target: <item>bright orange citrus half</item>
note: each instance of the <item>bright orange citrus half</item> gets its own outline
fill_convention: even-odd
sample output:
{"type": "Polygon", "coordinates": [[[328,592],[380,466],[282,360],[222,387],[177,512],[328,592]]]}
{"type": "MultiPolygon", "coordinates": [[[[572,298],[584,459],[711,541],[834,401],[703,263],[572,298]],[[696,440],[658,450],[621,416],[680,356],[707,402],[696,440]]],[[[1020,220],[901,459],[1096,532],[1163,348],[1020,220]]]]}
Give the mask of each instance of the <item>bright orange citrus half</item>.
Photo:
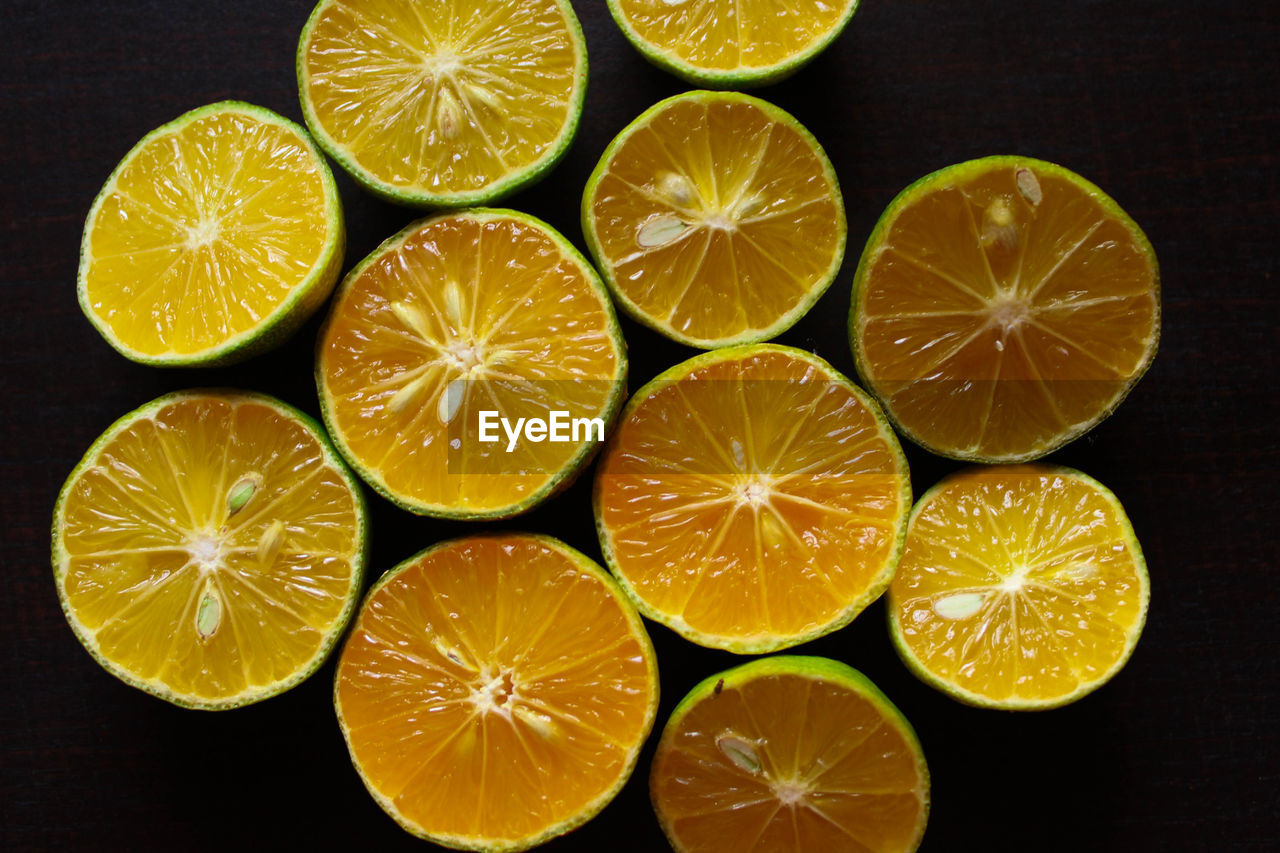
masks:
{"type": "Polygon", "coordinates": [[[676,708],[664,731],[651,770],[651,791],[658,818],[677,853],[828,853],[909,853],[920,845],[929,809],[929,774],[919,742],[903,715],[864,675],[842,663],[824,658],[779,656],[758,660],[704,680],[676,708]]]}
{"type": "Polygon", "coordinates": [[[597,525],[605,558],[641,612],[700,644],[755,654],[797,644],[844,626],[885,590],[897,561],[910,503],[910,478],[899,446],[875,403],[822,359],[800,350],[771,344],[719,349],[675,366],[635,393],[598,467],[595,497],[597,525]]]}
{"type": "Polygon", "coordinates": [[[889,206],[866,246],[855,280],[851,335],[860,374],[904,434],[931,451],[950,457],[992,462],[1017,462],[1041,457],[1086,432],[1114,410],[1151,363],[1158,343],[1160,310],[1158,265],[1151,246],[1134,221],[1097,187],[1058,165],[1021,157],[990,157],[943,169],[910,186],[889,206]]]}
{"type": "Polygon", "coordinates": [[[419,221],[390,239],[349,273],[339,289],[319,341],[316,371],[322,410],[337,447],[371,486],[401,507],[420,514],[459,518],[507,517],[527,510],[565,486],[601,443],[625,392],[626,350],[608,295],[592,268],[564,238],[540,220],[512,211],[476,209],[419,221]],[[521,439],[512,444],[495,418],[548,420],[557,410],[570,420],[599,421],[595,426],[563,434],[567,441],[521,439]],[[495,413],[488,444],[479,426],[485,411],[495,413]]]}
{"type": "Polygon", "coordinates": [[[626,782],[654,720],[658,687],[655,655],[641,620],[605,572],[578,552],[549,537],[507,534],[456,540],[435,546],[388,572],[367,595],[338,665],[335,699],[339,720],[357,770],[377,802],[408,831],[446,846],[478,850],[524,850],[574,828],[598,813],[626,782]]]}
{"type": "Polygon", "coordinates": [[[622,131],[603,154],[583,193],[582,229],[599,268],[621,306],[638,321],[675,340],[703,349],[770,339],[795,324],[827,289],[844,261],[846,218],[835,170],[815,138],[792,116],[770,103],[735,92],[694,92],[672,97],[653,106],[622,131]]]}

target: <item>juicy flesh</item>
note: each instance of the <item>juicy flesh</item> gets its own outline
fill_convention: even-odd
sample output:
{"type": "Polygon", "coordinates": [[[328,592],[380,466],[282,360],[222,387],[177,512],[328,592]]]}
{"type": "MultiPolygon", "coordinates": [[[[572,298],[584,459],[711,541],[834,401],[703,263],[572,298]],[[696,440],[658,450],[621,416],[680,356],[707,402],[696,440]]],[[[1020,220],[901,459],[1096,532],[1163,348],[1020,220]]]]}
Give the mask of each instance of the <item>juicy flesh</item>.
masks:
{"type": "Polygon", "coordinates": [[[1133,231],[1075,184],[1053,173],[1005,164],[985,169],[923,193],[897,213],[868,264],[857,339],[870,380],[904,429],[926,445],[990,459],[1013,460],[1038,455],[1088,428],[1110,410],[1149,360],[1158,330],[1156,273],[1151,256],[1133,231]]]}
{"type": "Polygon", "coordinates": [[[1078,478],[1029,467],[970,474],[953,482],[925,504],[911,524],[904,553],[890,591],[890,603],[908,647],[927,671],[976,695],[993,700],[1051,700],[1069,695],[1108,676],[1123,658],[1143,614],[1145,587],[1119,511],[1094,486],[1078,478]]]}
{"type": "Polygon", "coordinates": [[[470,0],[464,3],[412,0],[338,0],[327,5],[313,27],[303,58],[307,91],[316,116],[328,135],[363,169],[392,187],[443,194],[479,191],[549,155],[565,131],[581,70],[565,14],[555,0],[470,0]]]}
{"type": "Polygon", "coordinates": [[[338,432],[362,466],[393,492],[428,506],[480,511],[512,506],[546,486],[581,452],[583,442],[520,441],[512,453],[500,428],[501,442],[482,443],[477,434],[480,410],[500,411],[504,417],[547,416],[553,410],[569,411],[574,418],[603,416],[620,375],[623,355],[611,334],[607,298],[590,283],[580,262],[568,257],[544,229],[512,218],[459,215],[430,222],[382,255],[340,294],[321,345],[320,370],[338,432]]]}
{"type": "Polygon", "coordinates": [[[151,356],[198,353],[219,346],[235,336],[254,329],[294,294],[319,262],[328,236],[328,210],[318,161],[296,131],[239,111],[214,112],[154,139],[132,157],[118,175],[90,224],[85,287],[91,312],[129,349],[151,356]]]}
{"type": "Polygon", "coordinates": [[[894,722],[886,718],[875,704],[843,684],[796,675],[769,675],[734,685],[726,683],[718,695],[709,695],[690,709],[654,758],[653,798],[678,849],[695,853],[749,853],[753,851],[848,851],[862,853],[913,850],[924,814],[924,781],[916,751],[894,722]]]}
{"type": "Polygon", "coordinates": [[[654,391],[620,424],[599,476],[598,503],[616,564],[637,595],[674,628],[692,630],[716,642],[757,642],[804,635],[834,622],[882,580],[907,508],[902,490],[906,472],[871,412],[852,392],[814,364],[787,353],[767,351],[711,362],[654,391]]]}
{"type": "Polygon", "coordinates": [[[635,131],[615,151],[591,200],[591,216],[602,253],[616,286],[648,319],[689,339],[713,341],[770,329],[828,279],[842,247],[844,221],[834,186],[817,151],[793,128],[776,120],[754,104],[713,98],[672,103],[635,131]]]}
{"type": "Polygon", "coordinates": [[[770,68],[785,62],[811,49],[823,40],[843,19],[852,0],[707,0],[619,0],[618,6],[626,19],[641,38],[660,51],[673,56],[698,69],[716,71],[770,68]]]}
{"type": "Polygon", "coordinates": [[[460,839],[529,840],[577,815],[608,794],[627,771],[648,731],[656,688],[650,667],[652,653],[637,622],[606,583],[559,550],[529,536],[504,536],[461,540],[431,552],[371,594],[344,651],[338,670],[338,704],[352,753],[367,783],[398,818],[433,836],[460,839]]]}
{"type": "Polygon", "coordinates": [[[355,500],[344,478],[325,460],[316,437],[298,422],[263,404],[201,397],[169,404],[116,433],[74,484],[65,502],[60,541],[67,554],[57,567],[70,612],[95,650],[134,679],[163,687],[180,698],[196,701],[227,701],[269,687],[298,673],[318,656],[352,594],[357,522],[355,500]],[[231,494],[239,487],[239,510],[232,512],[231,494]]]}

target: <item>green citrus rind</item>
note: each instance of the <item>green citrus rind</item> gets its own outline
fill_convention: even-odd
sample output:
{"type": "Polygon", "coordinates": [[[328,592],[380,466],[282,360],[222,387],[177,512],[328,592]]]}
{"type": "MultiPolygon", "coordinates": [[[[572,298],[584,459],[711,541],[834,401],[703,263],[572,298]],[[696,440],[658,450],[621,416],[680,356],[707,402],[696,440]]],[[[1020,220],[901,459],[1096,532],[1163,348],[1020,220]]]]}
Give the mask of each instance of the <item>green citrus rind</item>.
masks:
{"type": "Polygon", "coordinates": [[[269,395],[231,389],[192,389],[166,394],[135,409],[115,421],[96,439],[64,482],[55,504],[51,537],[52,565],[61,608],[76,637],[99,665],[124,683],[183,708],[208,711],[227,710],[253,704],[280,694],[303,682],[322,666],[345,631],[358,602],[369,551],[367,508],[362,490],[330,443],[321,425],[305,413],[269,395]],[[93,465],[103,448],[124,429],[174,402],[211,396],[234,403],[246,402],[264,405],[301,424],[315,437],[327,464],[339,473],[353,497],[357,521],[356,540],[359,548],[351,555],[352,573],[345,604],[313,658],[288,677],[266,686],[247,690],[236,696],[210,701],[175,692],[159,680],[140,680],[101,654],[74,614],[64,589],[65,563],[69,557],[62,542],[62,531],[65,503],[73,486],[84,472],[93,465]]]}
{"type": "Polygon", "coordinates": [[[583,192],[580,215],[582,229],[588,248],[615,300],[627,315],[641,324],[679,343],[703,350],[767,341],[788,330],[805,315],[834,282],[844,261],[847,242],[847,222],[838,177],[830,160],[816,138],[792,115],[767,101],[737,92],[703,91],[694,90],[664,99],[648,109],[624,128],[608,145],[590,176],[583,192]],[[613,267],[599,240],[592,211],[599,184],[620,147],[637,131],[649,125],[654,117],[675,103],[713,101],[733,102],[752,106],[764,112],[770,119],[791,129],[803,139],[817,158],[829,183],[839,218],[839,242],[828,268],[794,307],[764,329],[748,329],[737,335],[715,338],[701,338],[684,334],[665,321],[644,312],[619,286],[613,267]]]}
{"type": "Polygon", "coordinates": [[[643,621],[611,575],[583,553],[551,536],[533,533],[489,532],[435,543],[393,567],[381,576],[368,591],[353,625],[358,624],[368,603],[384,585],[434,552],[468,539],[517,537],[536,541],[567,557],[583,571],[602,582],[618,602],[644,652],[645,664],[650,676],[651,689],[642,736],[632,748],[616,783],[576,815],[550,827],[533,837],[514,841],[433,834],[403,816],[390,800],[371,785],[352,747],[339,696],[340,664],[335,675],[333,697],[335,712],[352,764],[366,789],[382,809],[404,830],[417,837],[450,849],[496,853],[516,853],[538,846],[578,828],[599,814],[617,795],[632,776],[640,754],[656,719],[660,687],[656,653],[643,621]]]}
{"type": "MultiPolygon", "coordinates": [[[[618,424],[624,423],[657,389],[681,379],[700,367],[721,361],[741,359],[760,352],[780,352],[809,363],[855,396],[875,418],[879,432],[895,461],[900,478],[900,520],[892,551],[881,570],[863,593],[827,623],[797,634],[777,634],[765,633],[744,638],[710,634],[691,628],[677,615],[659,610],[643,599],[630,583],[616,557],[612,535],[604,522],[601,483],[605,469],[603,463],[597,469],[592,502],[597,534],[605,561],[623,591],[642,615],[669,628],[695,644],[741,655],[755,655],[778,651],[806,643],[844,628],[888,589],[904,548],[907,530],[908,511],[912,503],[910,475],[907,460],[893,431],[876,401],[822,358],[804,350],[777,344],[752,344],[718,349],[697,355],[664,371],[636,392],[619,415],[618,424]]],[[[616,430],[603,451],[605,457],[614,452],[616,430]]]]}
{"type": "MultiPolygon", "coordinates": [[[[711,676],[698,683],[674,708],[660,738],[656,751],[658,755],[670,749],[681,723],[695,706],[716,696],[726,687],[734,689],[759,678],[782,675],[798,676],[837,684],[866,699],[880,712],[884,720],[900,733],[915,757],[920,783],[918,794],[922,807],[917,833],[908,851],[917,850],[923,838],[930,809],[930,775],[921,744],[914,729],[902,713],[874,683],[861,672],[846,664],[829,658],[813,656],[779,655],[754,660],[711,676]]],[[[661,807],[657,793],[657,760],[656,756],[650,778],[650,795],[654,809],[665,835],[677,853],[693,853],[680,846],[670,820],[661,807]]]]}
{"type": "Polygon", "coordinates": [[[766,66],[726,70],[701,68],[644,38],[636,31],[621,9],[618,0],[608,0],[608,8],[616,24],[633,47],[651,64],[689,83],[710,88],[739,89],[759,87],[781,82],[798,71],[814,59],[842,34],[858,9],[859,0],[850,0],[847,9],[838,22],[808,48],[778,63],[766,66]]]}
{"type": "Polygon", "coordinates": [[[291,336],[324,302],[338,280],[345,251],[345,225],[342,205],[332,173],[319,149],[303,127],[266,108],[238,101],[222,101],[192,110],[150,132],[135,144],[115,168],[95,199],[87,216],[81,242],[77,286],[79,304],[84,315],[111,347],[131,361],[158,367],[216,367],[236,363],[276,348],[291,336]],[[160,136],[176,132],[211,113],[239,112],[293,132],[313,156],[322,183],[326,209],[326,238],[319,257],[307,275],[284,301],[254,327],[229,338],[221,344],[196,353],[154,355],[140,352],[123,343],[103,320],[96,316],[88,301],[87,276],[91,260],[90,233],[101,206],[111,194],[122,171],[143,149],[160,136]]]}
{"type": "Polygon", "coordinates": [[[1142,229],[1111,197],[1085,178],[1057,164],[1032,158],[1013,155],[993,155],[946,167],[926,175],[909,185],[892,200],[877,222],[864,248],[855,274],[848,326],[848,333],[858,375],[863,384],[881,401],[886,414],[900,433],[922,448],[937,455],[961,461],[991,464],[1009,464],[1034,461],[1050,454],[1089,432],[1113,414],[1150,367],[1158,350],[1161,327],[1161,296],[1159,267],[1154,249],[1142,229]],[[940,446],[926,441],[898,419],[874,380],[861,345],[861,321],[866,295],[866,278],[872,256],[880,247],[885,235],[901,210],[938,186],[955,178],[1000,167],[1015,167],[1023,165],[1063,178],[1081,189],[1107,213],[1125,226],[1150,262],[1153,273],[1152,285],[1154,298],[1153,337],[1144,359],[1127,381],[1121,384],[1115,397],[1096,417],[1072,430],[1065,431],[1044,448],[1019,454],[989,455],[940,446]]]}
{"type": "MultiPolygon", "coordinates": [[[[1125,649],[1114,665],[1100,677],[1063,696],[1044,700],[1011,698],[1001,700],[983,696],[953,683],[927,669],[910,649],[896,615],[891,588],[886,609],[890,637],[897,654],[906,666],[919,680],[959,702],[973,707],[1011,711],[1033,711],[1050,710],[1071,704],[1102,687],[1121,671],[1131,658],[1145,626],[1150,600],[1150,579],[1143,552],[1121,503],[1111,490],[1089,475],[1068,466],[1035,466],[1046,474],[1077,480],[1089,485],[1111,505],[1121,523],[1125,541],[1131,552],[1140,584],[1141,609],[1137,620],[1129,632],[1125,649]]],[[[963,470],[945,478],[926,491],[920,498],[910,514],[908,530],[924,506],[938,496],[956,477],[965,474],[963,470]]]]}
{"type": "Polygon", "coordinates": [[[421,209],[446,210],[491,204],[537,183],[546,177],[564,157],[573,142],[580,124],[589,76],[588,56],[585,37],[569,0],[553,0],[563,13],[567,31],[579,63],[566,120],[558,138],[539,159],[478,190],[444,193],[399,186],[382,179],[358,164],[345,148],[332,137],[319,120],[309,97],[309,77],[306,70],[305,51],[313,28],[324,8],[339,0],[319,0],[303,28],[295,58],[295,65],[304,120],[321,148],[367,191],[384,200],[398,205],[421,209]]]}
{"type": "MultiPolygon", "coordinates": [[[[322,326],[317,339],[315,375],[322,417],[335,447],[354,471],[376,492],[400,508],[415,514],[450,520],[502,520],[525,513],[569,487],[601,448],[601,442],[584,443],[575,456],[542,487],[524,499],[510,505],[482,511],[466,510],[447,505],[419,501],[391,489],[377,473],[371,470],[351,450],[338,426],[331,395],[325,382],[323,349],[334,317],[332,312],[322,326]]],[[[353,284],[367,268],[386,253],[400,247],[411,234],[442,219],[465,216],[482,219],[510,218],[536,228],[547,234],[567,258],[581,269],[588,284],[599,295],[606,319],[607,332],[618,351],[618,368],[611,382],[610,396],[599,416],[606,424],[606,435],[611,431],[625,395],[628,366],[626,345],[607,290],[592,266],[565,237],[544,221],[525,213],[502,208],[476,208],[465,210],[439,213],[414,222],[386,240],[351,270],[337,288],[333,301],[335,311],[353,284]]]]}

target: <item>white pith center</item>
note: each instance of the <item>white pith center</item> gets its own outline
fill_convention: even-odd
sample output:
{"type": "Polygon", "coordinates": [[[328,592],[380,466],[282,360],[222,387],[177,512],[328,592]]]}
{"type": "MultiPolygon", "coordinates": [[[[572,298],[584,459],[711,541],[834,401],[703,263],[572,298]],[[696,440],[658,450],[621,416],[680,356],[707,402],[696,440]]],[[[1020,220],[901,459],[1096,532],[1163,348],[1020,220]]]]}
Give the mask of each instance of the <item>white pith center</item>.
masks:
{"type": "Polygon", "coordinates": [[[423,57],[422,65],[427,75],[453,76],[462,66],[461,59],[452,50],[442,49],[437,52],[423,57]]]}
{"type": "Polygon", "coordinates": [[[491,675],[486,669],[472,687],[470,701],[482,715],[497,711],[508,715],[511,709],[510,704],[516,697],[516,686],[513,673],[509,671],[502,671],[491,675]]]}
{"type": "Polygon", "coordinates": [[[784,806],[792,806],[802,802],[811,789],[810,785],[801,779],[791,779],[789,780],[776,780],[772,782],[772,788],[775,795],[784,806]]]}
{"type": "Polygon", "coordinates": [[[991,320],[1006,332],[1010,332],[1018,328],[1032,316],[1032,310],[1030,305],[1025,299],[1009,294],[1003,294],[991,303],[990,312],[991,320]]]}
{"type": "Polygon", "coordinates": [[[686,176],[664,171],[654,181],[656,197],[672,208],[674,212],[657,214],[637,223],[636,240],[642,248],[652,248],[670,243],[678,238],[690,228],[700,227],[732,234],[737,231],[741,224],[761,211],[765,201],[759,194],[745,190],[730,200],[707,199],[686,176]]]}
{"type": "MultiPolygon", "coordinates": [[[[225,495],[220,520],[208,521],[199,530],[187,530],[180,549],[187,551],[188,557],[180,572],[194,567],[197,586],[194,592],[191,626],[201,642],[213,642],[225,620],[230,601],[224,601],[219,574],[226,566],[225,560],[228,552],[250,551],[259,565],[266,566],[273,564],[289,536],[289,530],[283,519],[277,518],[264,526],[255,548],[249,549],[232,545],[237,536],[236,527],[241,519],[236,517],[257,500],[261,502],[263,476],[251,470],[232,482],[225,495]]],[[[255,521],[263,517],[257,514],[255,521]]]]}
{"type": "Polygon", "coordinates": [[[769,762],[764,760],[765,738],[747,739],[730,730],[726,730],[715,738],[715,743],[724,758],[740,771],[759,778],[762,782],[766,782],[781,805],[794,808],[797,804],[804,805],[806,796],[814,790],[814,784],[812,780],[796,773],[787,778],[776,777],[768,770],[769,762]]]}
{"type": "Polygon", "coordinates": [[[484,356],[482,348],[473,341],[455,341],[448,346],[445,353],[446,357],[451,364],[465,374],[470,375],[475,373],[483,366],[484,356]]]}
{"type": "Polygon", "coordinates": [[[219,222],[214,219],[202,218],[195,225],[188,227],[185,247],[190,250],[211,245],[218,240],[220,232],[219,222]]]}
{"type": "Polygon", "coordinates": [[[1018,566],[1012,574],[1005,578],[999,587],[1003,592],[1010,595],[1015,595],[1020,594],[1026,584],[1026,580],[1030,572],[1030,568],[1026,566],[1018,566]]]}
{"type": "Polygon", "coordinates": [[[757,507],[767,503],[772,493],[772,486],[769,476],[761,474],[748,475],[737,487],[734,496],[738,506],[748,506],[757,507]]]}
{"type": "Polygon", "coordinates": [[[204,533],[193,535],[186,547],[193,561],[200,565],[201,569],[214,568],[221,562],[223,546],[221,539],[210,533],[204,533]]]}

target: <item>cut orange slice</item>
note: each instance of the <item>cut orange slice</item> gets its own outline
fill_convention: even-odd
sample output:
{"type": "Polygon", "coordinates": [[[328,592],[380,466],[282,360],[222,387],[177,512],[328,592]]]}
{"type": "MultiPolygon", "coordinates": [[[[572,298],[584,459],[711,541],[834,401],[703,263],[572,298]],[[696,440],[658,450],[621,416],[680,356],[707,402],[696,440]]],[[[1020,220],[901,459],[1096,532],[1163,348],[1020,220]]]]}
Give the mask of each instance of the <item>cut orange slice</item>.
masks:
{"type": "Polygon", "coordinates": [[[339,661],[335,697],[339,721],[357,771],[378,803],[407,831],[452,848],[497,851],[526,850],[593,818],[617,793],[631,773],[655,716],[658,684],[654,652],[641,621],[605,572],[578,552],[553,539],[529,534],[460,539],[434,546],[389,572],[369,592],[339,661]]]}
{"type": "Polygon", "coordinates": [[[621,132],[607,149],[585,188],[582,211],[583,231],[598,265],[622,307],[637,320],[681,343],[704,348],[769,339],[791,327],[827,289],[842,263],[846,240],[845,212],[835,172],[815,138],[790,115],[768,103],[739,93],[689,92],[658,103],[621,132]]]}
{"type": "Polygon", "coordinates": [[[901,657],[921,679],[961,701],[974,705],[1010,709],[1043,709],[1067,704],[1100,687],[1118,672],[1130,658],[1144,625],[1149,598],[1149,582],[1144,558],[1125,513],[1115,495],[1091,478],[1072,469],[1025,466],[972,469],[945,480],[924,495],[913,511],[902,561],[889,593],[890,630],[901,657]]]}
{"type": "Polygon", "coordinates": [[[344,229],[340,202],[331,173],[312,141],[299,126],[266,109],[238,102],[222,102],[191,111],[145,136],[115,169],[90,210],[83,235],[78,288],[81,309],[110,345],[132,360],[155,365],[215,365],[240,360],[279,344],[324,302],[337,280],[343,259],[344,229]]]}
{"type": "Polygon", "coordinates": [[[853,853],[908,853],[918,848],[926,826],[929,804],[929,774],[917,736],[899,711],[861,672],[826,658],[782,656],[757,660],[702,681],[675,709],[663,733],[652,765],[651,788],[655,810],[673,848],[679,853],[708,853],[849,851],[853,853]]]}
{"type": "Polygon", "coordinates": [[[887,587],[899,554],[911,497],[907,466],[896,439],[873,401],[820,358],[799,350],[770,344],[716,350],[675,366],[635,393],[598,467],[595,495],[596,518],[604,556],[642,613],[700,644],[747,654],[797,645],[846,625],[887,587]]]}
{"type": "Polygon", "coordinates": [[[448,3],[423,3],[416,0],[320,0],[302,33],[296,61],[304,116],[321,146],[366,188],[394,202],[430,206],[461,206],[491,202],[544,176],[566,152],[578,127],[587,81],[587,53],[581,29],[568,0],[460,0],[448,3]]]}
{"type": "Polygon", "coordinates": [[[338,292],[319,343],[317,374],[323,414],[337,445],[359,473],[382,494],[409,511],[444,517],[505,517],[525,511],[563,487],[592,454],[614,418],[625,389],[626,363],[624,344],[606,290],[590,266],[566,240],[543,222],[513,211],[475,210],[419,221],[388,241],[349,273],[338,292]],[[568,421],[596,421],[594,427],[562,434],[569,441],[521,440],[513,446],[492,421],[487,444],[480,419],[487,410],[516,424],[521,417],[547,420],[552,412],[564,412],[568,421]]]}
{"type": "Polygon", "coordinates": [[[857,10],[858,0],[609,0],[610,11],[629,41],[653,64],[693,83],[721,88],[741,88],[777,82],[792,74],[823,51],[843,30],[857,10]]]}
{"type": "Polygon", "coordinates": [[[80,640],[101,665],[125,682],[181,706],[222,710],[255,702],[289,689],[319,667],[346,625],[359,595],[366,540],[364,505],[358,488],[313,420],[272,398],[249,393],[190,391],[160,397],[116,422],[90,449],[64,485],[54,513],[53,569],[65,615],[80,640]]]}
{"type": "Polygon", "coordinates": [[[1160,308],[1156,255],[1138,226],[1100,189],[1060,166],[1022,157],[988,157],[941,170],[910,186],[889,206],[867,244],[855,280],[851,335],[859,372],[903,433],[929,450],[952,458],[1013,463],[1043,456],[1084,433],[1113,411],[1150,364],[1158,344],[1160,308]]]}

